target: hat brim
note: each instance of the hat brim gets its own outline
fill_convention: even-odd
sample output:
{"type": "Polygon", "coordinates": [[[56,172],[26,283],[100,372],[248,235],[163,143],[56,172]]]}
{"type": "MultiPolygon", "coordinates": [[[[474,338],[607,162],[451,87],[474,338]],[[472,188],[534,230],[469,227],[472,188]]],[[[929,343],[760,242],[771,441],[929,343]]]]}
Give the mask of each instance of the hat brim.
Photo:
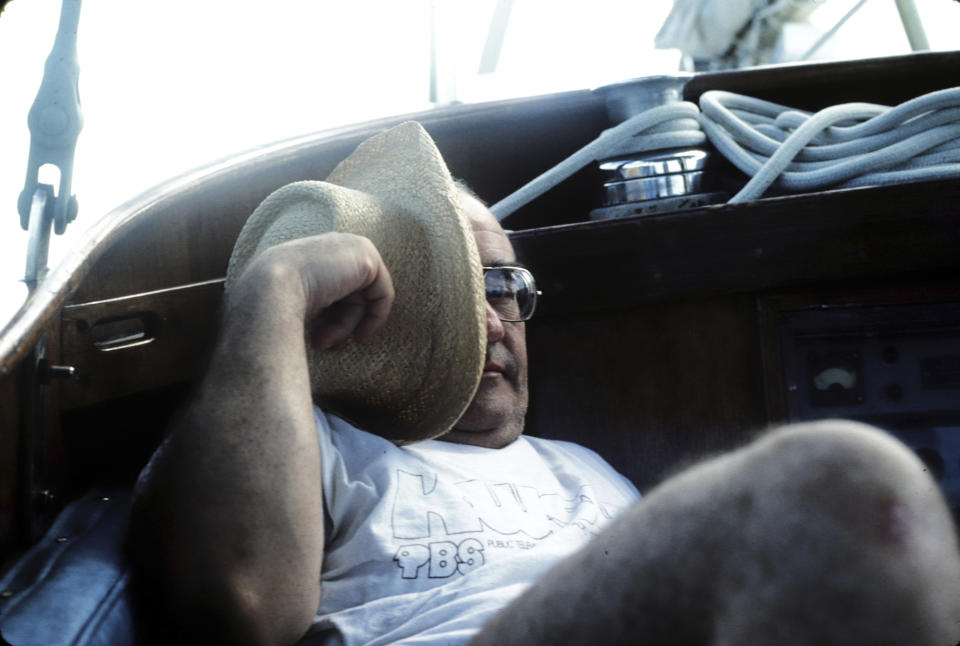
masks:
{"type": "Polygon", "coordinates": [[[366,140],[323,181],[296,182],[273,193],[254,211],[239,235],[227,271],[227,290],[253,258],[267,248],[286,241],[332,231],[349,232],[368,237],[378,249],[394,281],[396,296],[387,325],[365,345],[350,341],[321,353],[308,344],[311,384],[318,403],[362,428],[401,443],[438,437],[450,429],[468,407],[480,383],[486,348],[486,309],[481,265],[471,227],[460,205],[460,194],[431,138],[421,126],[410,121],[366,140]]]}

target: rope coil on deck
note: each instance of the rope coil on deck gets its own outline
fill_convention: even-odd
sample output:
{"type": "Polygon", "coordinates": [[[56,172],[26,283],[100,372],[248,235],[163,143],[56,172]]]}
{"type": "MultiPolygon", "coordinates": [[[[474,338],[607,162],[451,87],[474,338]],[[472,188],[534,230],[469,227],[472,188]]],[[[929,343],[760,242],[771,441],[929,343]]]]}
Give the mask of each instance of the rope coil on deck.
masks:
{"type": "Polygon", "coordinates": [[[926,94],[893,107],[864,103],[851,103],[832,106],[815,113],[804,112],[757,99],[722,91],[707,91],[700,98],[700,123],[713,145],[751,179],[729,202],[735,203],[759,198],[773,184],[787,191],[809,191],[827,187],[843,187],[898,183],[917,180],[960,176],[960,87],[926,94]]]}
{"type": "Polygon", "coordinates": [[[501,220],[584,167],[623,148],[626,141],[634,152],[701,145],[707,140],[732,163],[751,178],[729,203],[759,199],[772,186],[791,192],[812,191],[827,187],[842,188],[960,177],[960,87],[930,92],[893,107],[867,103],[843,103],[812,113],[731,92],[712,90],[701,95],[699,108],[691,102],[672,103],[647,110],[602,133],[597,139],[491,207],[497,218],[501,220]]]}

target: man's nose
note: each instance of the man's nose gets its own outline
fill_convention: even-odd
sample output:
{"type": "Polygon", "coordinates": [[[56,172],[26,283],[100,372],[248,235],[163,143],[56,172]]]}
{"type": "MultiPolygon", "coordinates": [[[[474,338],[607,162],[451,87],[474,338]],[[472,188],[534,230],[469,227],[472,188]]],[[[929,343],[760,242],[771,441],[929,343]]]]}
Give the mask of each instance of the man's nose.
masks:
{"type": "Polygon", "coordinates": [[[486,305],[486,316],[487,338],[488,345],[495,343],[502,339],[505,333],[504,324],[497,313],[489,302],[486,305]]]}

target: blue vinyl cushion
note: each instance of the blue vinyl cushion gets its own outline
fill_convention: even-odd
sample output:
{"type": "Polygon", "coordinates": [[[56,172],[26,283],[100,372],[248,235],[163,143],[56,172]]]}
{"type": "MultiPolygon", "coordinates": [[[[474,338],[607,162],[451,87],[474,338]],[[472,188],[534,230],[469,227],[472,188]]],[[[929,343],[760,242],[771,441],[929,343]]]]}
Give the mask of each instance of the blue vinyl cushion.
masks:
{"type": "Polygon", "coordinates": [[[19,646],[131,646],[136,643],[130,595],[130,573],[124,549],[131,499],[130,491],[95,490],[68,505],[61,513],[45,536],[20,559],[0,582],[0,590],[14,593],[8,598],[0,600],[0,634],[7,643],[19,646]]]}

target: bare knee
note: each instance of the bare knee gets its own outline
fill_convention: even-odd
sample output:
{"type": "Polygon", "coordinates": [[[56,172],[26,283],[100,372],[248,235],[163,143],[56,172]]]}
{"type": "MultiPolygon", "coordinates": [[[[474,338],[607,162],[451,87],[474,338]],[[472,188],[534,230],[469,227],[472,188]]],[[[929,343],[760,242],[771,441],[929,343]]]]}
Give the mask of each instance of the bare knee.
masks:
{"type": "Polygon", "coordinates": [[[945,536],[950,541],[937,543],[940,548],[957,550],[952,520],[938,487],[925,466],[913,452],[889,434],[864,424],[842,420],[827,420],[785,427],[767,434],[745,452],[745,463],[755,491],[769,498],[768,504],[782,505],[783,514],[797,513],[806,523],[829,520],[848,525],[865,544],[886,545],[892,547],[921,547],[924,537],[933,534],[945,536]]]}
{"type": "Polygon", "coordinates": [[[770,433],[740,452],[733,464],[741,498],[743,541],[731,547],[734,557],[721,583],[728,611],[719,618],[734,641],[757,631],[771,631],[770,637],[782,641],[791,622],[818,622],[836,633],[818,635],[817,643],[840,643],[853,637],[871,643],[870,631],[883,624],[883,643],[898,643],[893,634],[912,635],[912,643],[953,643],[960,635],[960,562],[952,519],[934,480],[911,451],[890,436],[864,424],[833,420],[787,427],[770,433]],[[858,615],[850,613],[852,607],[863,609],[858,615]]]}

